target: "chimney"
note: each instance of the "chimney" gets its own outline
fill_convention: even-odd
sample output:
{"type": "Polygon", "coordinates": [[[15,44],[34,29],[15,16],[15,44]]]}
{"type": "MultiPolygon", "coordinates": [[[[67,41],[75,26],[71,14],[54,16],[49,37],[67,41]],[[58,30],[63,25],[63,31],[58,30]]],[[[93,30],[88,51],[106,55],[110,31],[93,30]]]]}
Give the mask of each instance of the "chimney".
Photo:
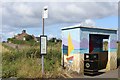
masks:
{"type": "Polygon", "coordinates": [[[23,30],[22,33],[26,33],[26,30],[23,30]]]}

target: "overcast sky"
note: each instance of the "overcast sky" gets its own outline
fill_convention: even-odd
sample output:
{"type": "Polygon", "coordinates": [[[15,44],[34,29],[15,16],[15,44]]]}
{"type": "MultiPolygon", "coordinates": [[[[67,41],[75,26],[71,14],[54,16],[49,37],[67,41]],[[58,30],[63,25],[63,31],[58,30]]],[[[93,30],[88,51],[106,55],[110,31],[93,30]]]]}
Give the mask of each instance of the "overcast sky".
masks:
{"type": "Polygon", "coordinates": [[[118,3],[116,2],[4,2],[0,8],[2,8],[2,31],[0,31],[2,35],[3,40],[5,40],[9,37],[11,37],[15,35],[15,34],[22,33],[20,32],[24,29],[27,30],[28,33],[37,36],[39,36],[42,32],[42,10],[44,6],[48,6],[48,10],[49,14],[48,19],[45,19],[45,34],[47,34],[49,38],[50,37],[54,37],[61,38],[61,31],[60,29],[64,27],[78,24],[82,24],[84,26],[92,26],[101,27],[112,28],[117,29],[118,25],[118,3]]]}

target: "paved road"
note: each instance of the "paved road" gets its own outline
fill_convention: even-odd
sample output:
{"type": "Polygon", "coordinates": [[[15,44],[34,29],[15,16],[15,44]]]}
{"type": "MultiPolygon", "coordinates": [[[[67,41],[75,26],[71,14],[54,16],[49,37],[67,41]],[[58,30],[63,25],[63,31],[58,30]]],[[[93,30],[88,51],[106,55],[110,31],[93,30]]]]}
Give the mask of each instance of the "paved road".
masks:
{"type": "Polygon", "coordinates": [[[81,75],[77,74],[79,75],[74,74],[70,75],[72,78],[118,78],[119,77],[120,79],[120,75],[118,75],[118,72],[120,72],[120,68],[118,69],[112,70],[101,74],[99,75],[93,76],[81,75]]]}
{"type": "Polygon", "coordinates": [[[118,78],[118,69],[114,70],[112,70],[108,72],[95,76],[94,77],[90,76],[84,76],[84,78],[118,78]]]}

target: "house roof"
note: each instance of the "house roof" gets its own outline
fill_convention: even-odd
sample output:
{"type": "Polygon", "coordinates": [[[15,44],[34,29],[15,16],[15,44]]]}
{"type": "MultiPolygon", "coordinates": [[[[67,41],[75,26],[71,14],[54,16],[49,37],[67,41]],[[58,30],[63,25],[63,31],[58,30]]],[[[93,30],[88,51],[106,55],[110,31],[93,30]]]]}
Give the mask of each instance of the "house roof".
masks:
{"type": "Polygon", "coordinates": [[[77,25],[76,26],[72,26],[61,28],[61,30],[66,30],[78,28],[85,28],[94,29],[107,30],[117,31],[117,29],[104,28],[99,27],[95,27],[91,26],[89,27],[77,25]]]}

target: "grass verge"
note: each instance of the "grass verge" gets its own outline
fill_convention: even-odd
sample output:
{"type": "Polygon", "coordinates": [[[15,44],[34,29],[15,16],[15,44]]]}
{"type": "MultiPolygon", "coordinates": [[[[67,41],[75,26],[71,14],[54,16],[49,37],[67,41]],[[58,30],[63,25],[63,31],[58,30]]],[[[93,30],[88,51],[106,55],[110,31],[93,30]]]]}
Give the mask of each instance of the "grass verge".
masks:
{"type": "MultiPolygon", "coordinates": [[[[40,50],[38,46],[36,46],[28,48],[23,49],[19,51],[14,49],[11,49],[10,47],[3,45],[4,46],[3,50],[4,52],[2,54],[2,78],[18,77],[19,78],[40,78],[42,77],[41,70],[41,61],[40,50]],[[4,49],[6,49],[9,51],[4,51],[4,49]]],[[[44,66],[45,74],[44,78],[59,78],[60,76],[61,70],[60,66],[61,54],[61,49],[60,47],[61,43],[56,43],[56,44],[51,46],[51,45],[48,46],[47,55],[45,55],[44,62],[44,66]]]]}

